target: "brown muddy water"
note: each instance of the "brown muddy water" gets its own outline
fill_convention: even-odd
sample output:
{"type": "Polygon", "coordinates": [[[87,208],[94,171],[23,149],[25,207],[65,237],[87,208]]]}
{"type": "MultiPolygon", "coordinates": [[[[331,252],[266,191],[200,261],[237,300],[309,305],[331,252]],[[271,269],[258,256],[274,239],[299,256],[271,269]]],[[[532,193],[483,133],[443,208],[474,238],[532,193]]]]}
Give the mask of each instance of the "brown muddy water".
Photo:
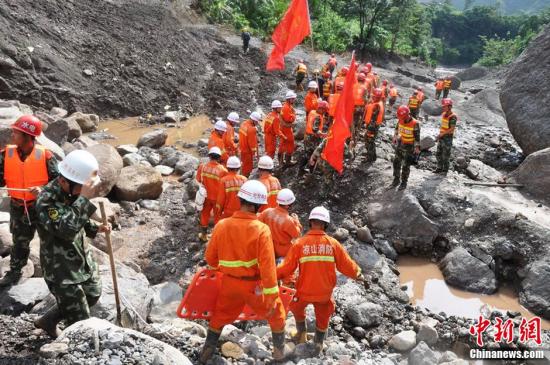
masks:
{"type": "Polygon", "coordinates": [[[192,117],[186,121],[178,123],[175,127],[167,128],[163,125],[145,126],[138,124],[138,117],[132,117],[121,119],[106,120],[101,122],[97,131],[103,131],[116,137],[116,139],[106,139],[101,142],[115,146],[123,144],[136,144],[141,135],[147,132],[162,128],[167,130],[168,138],[165,145],[173,145],[180,149],[191,153],[196,154],[194,147],[190,149],[181,147],[183,143],[196,143],[201,138],[208,138],[206,130],[213,127],[210,120],[206,115],[201,115],[192,117]]]}
{"type": "MultiPolygon", "coordinates": [[[[441,272],[436,264],[427,259],[405,256],[399,258],[398,265],[401,284],[407,286],[407,292],[412,303],[436,313],[444,312],[448,315],[453,315],[476,319],[485,310],[515,311],[520,312],[523,317],[530,319],[536,316],[521,305],[515,292],[511,287],[501,287],[497,293],[490,295],[485,295],[468,292],[449,287],[445,282],[441,272]]],[[[542,328],[550,331],[550,321],[542,319],[542,328]]]]}

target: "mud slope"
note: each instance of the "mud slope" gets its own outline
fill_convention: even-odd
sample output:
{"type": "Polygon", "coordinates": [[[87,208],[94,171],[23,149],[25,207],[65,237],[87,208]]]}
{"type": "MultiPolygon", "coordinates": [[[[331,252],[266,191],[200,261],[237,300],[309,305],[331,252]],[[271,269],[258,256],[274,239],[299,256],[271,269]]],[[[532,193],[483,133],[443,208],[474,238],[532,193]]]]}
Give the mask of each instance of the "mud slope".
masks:
{"type": "MultiPolygon", "coordinates": [[[[60,106],[70,111],[84,110],[104,116],[135,115],[146,112],[159,112],[167,103],[176,109],[179,104],[188,113],[208,112],[213,113],[234,109],[244,112],[256,101],[265,103],[270,91],[267,87],[258,88],[260,79],[270,78],[255,66],[264,63],[265,56],[255,48],[244,58],[239,47],[229,45],[218,34],[215,27],[192,24],[194,14],[180,2],[148,1],[125,1],[5,0],[0,3],[0,28],[6,30],[0,36],[0,98],[16,99],[29,104],[46,108],[60,106]],[[259,95],[253,90],[261,90],[259,95]]],[[[273,81],[264,85],[275,85],[273,81]]]]}

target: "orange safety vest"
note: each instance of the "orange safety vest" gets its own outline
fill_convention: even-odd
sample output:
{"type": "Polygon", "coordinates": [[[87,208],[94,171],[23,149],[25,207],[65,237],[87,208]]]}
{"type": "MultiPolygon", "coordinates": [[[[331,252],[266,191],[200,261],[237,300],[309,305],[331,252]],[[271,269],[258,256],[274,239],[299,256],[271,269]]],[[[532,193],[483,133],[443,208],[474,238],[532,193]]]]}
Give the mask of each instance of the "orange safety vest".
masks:
{"type": "Polygon", "coordinates": [[[382,100],[381,100],[377,102],[371,102],[367,107],[365,113],[364,120],[366,125],[368,126],[371,122],[375,112],[376,110],[378,113],[376,119],[376,125],[379,126],[381,125],[384,119],[385,110],[384,108],[384,104],[382,100]]]}
{"type": "Polygon", "coordinates": [[[240,200],[237,195],[241,187],[247,180],[247,178],[232,171],[227,173],[228,174],[221,178],[220,188],[218,192],[216,207],[216,222],[221,218],[225,218],[231,216],[236,211],[240,210],[240,200]]]}
{"type": "Polygon", "coordinates": [[[409,122],[405,122],[399,121],[398,126],[398,131],[400,138],[402,144],[409,145],[414,144],[414,127],[416,126],[417,122],[413,117],[409,122]]]}
{"type": "Polygon", "coordinates": [[[333,82],[329,79],[327,80],[325,80],[325,82],[323,86],[323,95],[324,97],[328,97],[331,93],[332,86],[333,82]]]}
{"type": "Polygon", "coordinates": [[[307,67],[306,65],[302,63],[298,63],[296,70],[297,70],[297,73],[306,73],[307,71],[307,67]]]}
{"type": "Polygon", "coordinates": [[[409,100],[408,105],[410,109],[417,109],[418,107],[419,100],[415,97],[410,97],[409,100]]]}
{"type": "Polygon", "coordinates": [[[354,102],[355,106],[364,106],[365,104],[365,98],[364,98],[367,87],[365,84],[360,83],[356,83],[353,88],[354,102]]]}
{"type": "Polygon", "coordinates": [[[278,206],[277,199],[277,195],[282,188],[279,181],[276,177],[269,175],[271,176],[257,179],[264,184],[267,190],[268,195],[267,199],[267,203],[261,207],[259,211],[262,212],[268,208],[273,208],[278,206]]]}
{"type": "Polygon", "coordinates": [[[305,97],[304,100],[304,106],[306,111],[306,115],[310,113],[313,110],[317,109],[318,99],[318,97],[317,92],[308,92],[305,97]]]}
{"type": "Polygon", "coordinates": [[[319,133],[322,133],[324,126],[325,119],[324,115],[319,114],[316,110],[315,110],[309,113],[306,123],[306,128],[305,133],[308,135],[313,135],[314,133],[313,129],[314,123],[316,118],[319,117],[320,121],[319,126],[319,133]]]}
{"type": "Polygon", "coordinates": [[[444,82],[444,88],[446,89],[450,89],[452,84],[452,80],[450,79],[446,79],[444,82]]]}
{"type": "MultiPolygon", "coordinates": [[[[21,161],[16,145],[8,145],[5,150],[4,173],[4,179],[8,188],[21,189],[25,189],[42,186],[48,183],[48,176],[46,152],[46,148],[36,144],[31,152],[24,161],[21,161]]],[[[22,200],[26,202],[34,201],[36,198],[31,192],[8,190],[10,198],[22,200]]]]}
{"type": "Polygon", "coordinates": [[[442,90],[444,86],[444,83],[445,82],[437,80],[439,81],[436,81],[435,86],[436,90],[442,90]]]}
{"type": "Polygon", "coordinates": [[[440,131],[440,133],[446,133],[450,128],[450,120],[452,117],[456,117],[456,113],[455,115],[452,111],[449,115],[443,114],[442,117],[440,131]]]}
{"type": "Polygon", "coordinates": [[[389,91],[389,96],[393,98],[398,96],[398,92],[396,88],[390,88],[389,91]]]}
{"type": "Polygon", "coordinates": [[[335,84],[335,93],[337,93],[336,89],[337,85],[339,85],[341,83],[345,85],[345,82],[346,76],[339,76],[337,77],[336,77],[334,82],[335,84]]]}

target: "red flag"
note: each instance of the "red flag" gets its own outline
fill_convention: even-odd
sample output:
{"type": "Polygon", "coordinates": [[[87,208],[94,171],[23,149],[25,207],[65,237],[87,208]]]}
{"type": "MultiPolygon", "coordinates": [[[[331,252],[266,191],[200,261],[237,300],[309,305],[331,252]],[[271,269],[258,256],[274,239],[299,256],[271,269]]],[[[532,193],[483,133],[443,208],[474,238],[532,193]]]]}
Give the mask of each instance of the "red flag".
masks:
{"type": "Polygon", "coordinates": [[[330,129],[324,149],[321,156],[341,175],[343,171],[344,149],[345,141],[351,136],[350,128],[353,121],[354,103],[353,92],[353,88],[355,80],[356,68],[354,53],[353,52],[351,63],[345,81],[344,88],[338,101],[335,112],[334,123],[330,129]]]}
{"type": "Polygon", "coordinates": [[[293,0],[282,19],[274,31],[272,38],[274,45],[273,49],[268,60],[266,68],[268,71],[273,70],[283,70],[285,66],[284,60],[284,56],[288,53],[297,45],[301,43],[303,39],[311,33],[311,29],[308,6],[307,0],[293,0]]]}

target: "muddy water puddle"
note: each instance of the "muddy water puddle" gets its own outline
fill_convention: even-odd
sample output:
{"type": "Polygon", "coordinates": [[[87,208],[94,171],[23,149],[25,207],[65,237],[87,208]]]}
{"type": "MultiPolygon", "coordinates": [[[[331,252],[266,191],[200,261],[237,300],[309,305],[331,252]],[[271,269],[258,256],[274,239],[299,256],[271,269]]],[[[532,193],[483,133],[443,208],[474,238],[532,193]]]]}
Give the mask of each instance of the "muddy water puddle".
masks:
{"type": "MultiPolygon", "coordinates": [[[[490,295],[471,293],[449,287],[445,282],[441,272],[436,264],[427,259],[403,256],[399,258],[398,265],[401,284],[407,286],[407,293],[411,299],[412,303],[436,313],[444,312],[448,315],[453,315],[471,318],[476,318],[487,309],[492,310],[500,310],[501,312],[512,311],[520,312],[522,316],[529,319],[536,316],[520,305],[517,295],[511,287],[501,287],[497,293],[490,295]]],[[[541,320],[543,329],[550,330],[550,321],[541,320]]]]}
{"type": "Polygon", "coordinates": [[[147,132],[162,128],[166,130],[168,134],[167,145],[173,145],[180,149],[191,153],[196,154],[195,148],[186,148],[182,147],[183,144],[190,143],[196,144],[199,139],[207,137],[206,129],[213,127],[210,120],[206,115],[191,117],[191,118],[183,122],[177,123],[175,127],[168,128],[162,124],[151,126],[145,126],[139,123],[137,117],[132,117],[121,119],[106,120],[101,122],[97,131],[103,131],[117,138],[114,139],[106,139],[101,142],[115,146],[123,144],[136,144],[141,135],[147,132]]]}

